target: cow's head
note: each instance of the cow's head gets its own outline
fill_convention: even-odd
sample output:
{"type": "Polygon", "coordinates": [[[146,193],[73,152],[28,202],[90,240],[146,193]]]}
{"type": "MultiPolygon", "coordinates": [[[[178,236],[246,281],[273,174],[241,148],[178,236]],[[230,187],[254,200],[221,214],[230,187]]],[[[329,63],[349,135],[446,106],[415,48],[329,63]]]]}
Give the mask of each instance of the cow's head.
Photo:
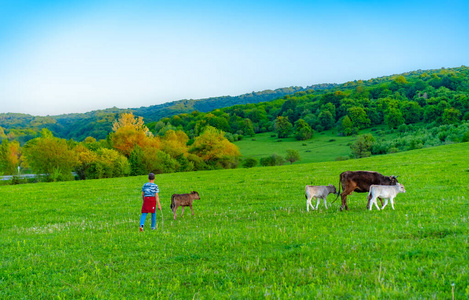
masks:
{"type": "Polygon", "coordinates": [[[192,190],[191,194],[193,198],[194,199],[195,199],[199,200],[200,198],[199,194],[197,193],[199,192],[193,191],[192,190]]]}
{"type": "Polygon", "coordinates": [[[333,194],[337,194],[337,191],[335,186],[331,184],[329,184],[329,192],[333,194]]]}
{"type": "Polygon", "coordinates": [[[397,176],[391,175],[393,176],[388,176],[387,175],[386,180],[389,185],[397,185],[398,183],[397,176]]]}

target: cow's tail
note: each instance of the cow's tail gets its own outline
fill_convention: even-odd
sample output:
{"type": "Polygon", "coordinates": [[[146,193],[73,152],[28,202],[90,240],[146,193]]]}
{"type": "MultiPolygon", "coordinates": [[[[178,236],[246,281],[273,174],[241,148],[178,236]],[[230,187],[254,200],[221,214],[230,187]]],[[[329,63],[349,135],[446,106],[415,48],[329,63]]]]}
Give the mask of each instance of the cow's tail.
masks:
{"type": "Polygon", "coordinates": [[[337,201],[338,197],[340,196],[341,188],[341,178],[339,178],[339,190],[338,190],[336,199],[332,202],[330,203],[332,204],[337,201]]]}

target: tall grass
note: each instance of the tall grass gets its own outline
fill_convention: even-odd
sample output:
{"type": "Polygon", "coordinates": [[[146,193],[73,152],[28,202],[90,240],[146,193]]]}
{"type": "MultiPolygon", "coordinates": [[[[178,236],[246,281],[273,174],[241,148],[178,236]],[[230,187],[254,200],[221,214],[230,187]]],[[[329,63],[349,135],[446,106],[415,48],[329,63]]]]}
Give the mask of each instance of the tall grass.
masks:
{"type": "MultiPolygon", "coordinates": [[[[141,203],[141,187],[146,181],[146,176],[98,180],[36,184],[0,187],[0,254],[2,258],[0,273],[0,298],[69,298],[178,298],[210,299],[215,298],[391,298],[395,299],[450,298],[454,282],[456,300],[469,297],[468,246],[469,148],[467,144],[455,144],[357,160],[284,166],[157,175],[156,181],[161,191],[164,225],[158,212],[158,230],[150,231],[147,219],[146,232],[138,232],[141,203]],[[394,212],[389,206],[383,211],[366,211],[366,194],[355,193],[349,197],[349,212],[339,212],[339,199],[327,211],[321,203],[319,211],[306,212],[305,184],[338,184],[340,172],[347,170],[373,170],[389,175],[398,175],[408,193],[397,195],[394,212]],[[169,207],[171,194],[188,192],[197,190],[203,199],[194,201],[194,217],[186,209],[185,216],[174,221],[169,207]]],[[[329,203],[336,197],[330,196],[329,203]]]]}

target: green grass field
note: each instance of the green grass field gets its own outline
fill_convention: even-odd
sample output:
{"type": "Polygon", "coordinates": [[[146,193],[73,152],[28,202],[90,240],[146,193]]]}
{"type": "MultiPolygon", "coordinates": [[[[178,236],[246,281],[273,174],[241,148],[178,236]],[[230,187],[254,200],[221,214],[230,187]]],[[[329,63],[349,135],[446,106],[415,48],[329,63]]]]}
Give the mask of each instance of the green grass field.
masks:
{"type": "Polygon", "coordinates": [[[285,156],[287,148],[297,150],[300,154],[301,160],[296,163],[322,162],[329,161],[334,161],[338,156],[347,157],[351,154],[349,143],[356,141],[356,137],[349,136],[349,137],[338,136],[327,131],[322,134],[316,133],[313,139],[303,141],[299,141],[292,137],[280,139],[273,137],[274,133],[270,132],[257,134],[253,137],[246,137],[242,140],[235,143],[238,146],[243,157],[252,157],[258,159],[269,156],[275,153],[281,156],[285,156]]]}
{"type": "MultiPolygon", "coordinates": [[[[164,224],[157,213],[158,229],[150,232],[148,216],[145,233],[138,232],[141,203],[141,186],[147,181],[145,176],[100,180],[32,184],[0,187],[0,254],[2,258],[0,272],[0,299],[36,299],[119,298],[142,299],[284,298],[419,299],[451,299],[453,284],[455,299],[469,298],[469,204],[469,144],[463,143],[362,159],[334,162],[296,164],[287,166],[166,174],[157,176],[156,182],[160,187],[164,218],[164,224]],[[394,212],[389,205],[382,211],[366,211],[366,194],[355,193],[349,197],[349,212],[339,212],[340,199],[325,210],[321,203],[319,211],[306,212],[304,189],[305,184],[338,184],[340,172],[347,170],[373,170],[388,175],[398,175],[408,193],[397,195],[394,212]],[[203,198],[194,204],[195,217],[186,208],[185,217],[173,221],[169,207],[171,194],[188,192],[197,190],[203,198]]],[[[336,196],[328,197],[329,205],[336,196]]]]}
{"type": "MultiPolygon", "coordinates": [[[[253,137],[246,137],[242,140],[235,143],[240,149],[243,158],[253,157],[259,161],[262,158],[275,154],[285,157],[287,148],[297,150],[300,154],[301,159],[296,164],[316,162],[322,162],[333,161],[339,158],[348,158],[351,153],[350,144],[356,141],[357,136],[338,136],[336,132],[329,130],[319,133],[315,133],[312,139],[304,141],[298,141],[293,137],[278,139],[274,133],[270,132],[257,134],[253,137]]],[[[387,134],[383,136],[379,136],[370,129],[360,130],[360,134],[371,133],[377,138],[395,138],[398,134],[387,134]]],[[[374,129],[384,129],[384,126],[379,126],[374,129]]]]}

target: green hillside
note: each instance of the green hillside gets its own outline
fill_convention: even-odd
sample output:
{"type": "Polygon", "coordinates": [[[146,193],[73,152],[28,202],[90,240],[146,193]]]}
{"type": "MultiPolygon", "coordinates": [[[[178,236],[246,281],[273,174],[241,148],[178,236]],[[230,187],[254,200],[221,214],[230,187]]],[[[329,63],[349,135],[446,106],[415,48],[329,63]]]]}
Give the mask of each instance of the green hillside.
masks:
{"type": "Polygon", "coordinates": [[[297,164],[287,166],[164,174],[156,176],[163,208],[163,222],[158,212],[158,230],[150,231],[148,225],[143,233],[138,232],[141,203],[141,187],[146,181],[145,176],[109,179],[8,186],[0,186],[0,231],[2,266],[0,270],[0,299],[99,298],[217,299],[224,298],[335,298],[450,299],[454,288],[454,299],[469,298],[468,248],[467,239],[469,232],[467,199],[469,195],[469,148],[466,142],[368,158],[336,162],[297,164]],[[366,210],[366,194],[355,193],[349,197],[349,211],[339,212],[339,202],[331,203],[335,197],[330,195],[328,211],[321,203],[319,211],[305,212],[304,184],[338,184],[340,173],[347,170],[373,170],[388,175],[398,175],[408,193],[397,195],[394,212],[389,206],[382,211],[366,210]],[[169,207],[171,194],[188,192],[197,190],[202,198],[194,203],[195,216],[186,210],[184,218],[173,220],[169,207]]]}
{"type": "MultiPolygon", "coordinates": [[[[357,138],[356,136],[337,136],[336,132],[329,130],[316,135],[312,139],[305,141],[299,141],[292,137],[282,139],[278,139],[275,134],[267,133],[256,134],[252,139],[248,137],[235,143],[240,149],[241,154],[245,158],[251,157],[259,160],[262,158],[275,154],[285,157],[287,149],[292,149],[298,151],[300,155],[300,160],[296,163],[305,163],[333,161],[339,159],[348,159],[351,154],[350,144],[354,142],[357,138]]],[[[384,138],[391,140],[397,134],[387,134],[384,138]]],[[[370,133],[370,130],[363,130],[361,134],[370,133]]]]}
{"type": "Polygon", "coordinates": [[[214,97],[202,99],[185,99],[151,106],[135,108],[110,108],[83,113],[78,113],[48,116],[35,116],[27,114],[15,113],[0,113],[0,140],[7,136],[12,140],[17,140],[23,143],[33,138],[38,136],[42,128],[47,128],[57,137],[79,141],[83,140],[89,136],[99,139],[105,139],[112,130],[112,124],[118,117],[120,113],[129,112],[133,112],[136,116],[140,116],[144,118],[145,122],[154,122],[164,118],[183,113],[189,113],[193,111],[207,112],[212,110],[230,106],[251,103],[256,103],[275,99],[301,91],[330,89],[338,85],[335,84],[319,84],[306,87],[288,87],[249,93],[237,96],[228,96],[214,97]],[[4,130],[6,135],[2,136],[4,130]]]}

